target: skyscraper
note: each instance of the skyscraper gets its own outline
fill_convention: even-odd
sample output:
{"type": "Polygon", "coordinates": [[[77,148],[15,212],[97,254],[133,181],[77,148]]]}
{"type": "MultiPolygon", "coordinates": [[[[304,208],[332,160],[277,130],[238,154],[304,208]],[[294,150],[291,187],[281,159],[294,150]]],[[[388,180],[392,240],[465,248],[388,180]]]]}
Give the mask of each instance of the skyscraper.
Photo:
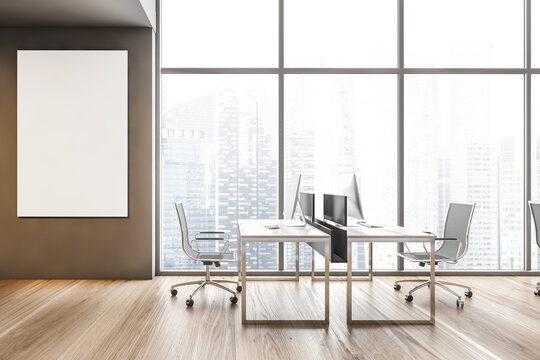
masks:
{"type": "MultiPolygon", "coordinates": [[[[184,200],[190,231],[214,229],[230,231],[231,237],[231,250],[237,250],[237,220],[245,218],[277,218],[277,161],[272,151],[272,135],[260,118],[259,107],[270,106],[262,99],[239,93],[228,88],[218,93],[212,93],[179,105],[166,112],[162,119],[162,192],[163,202],[162,235],[163,268],[168,270],[200,268],[181,253],[180,234],[173,203],[178,200],[184,200]]],[[[248,267],[262,269],[274,268],[277,263],[277,253],[275,244],[250,244],[246,253],[248,267]]],[[[221,245],[214,242],[209,242],[199,246],[206,246],[206,250],[218,250],[221,245]]],[[[236,263],[223,264],[223,268],[236,268],[236,263]]]]}

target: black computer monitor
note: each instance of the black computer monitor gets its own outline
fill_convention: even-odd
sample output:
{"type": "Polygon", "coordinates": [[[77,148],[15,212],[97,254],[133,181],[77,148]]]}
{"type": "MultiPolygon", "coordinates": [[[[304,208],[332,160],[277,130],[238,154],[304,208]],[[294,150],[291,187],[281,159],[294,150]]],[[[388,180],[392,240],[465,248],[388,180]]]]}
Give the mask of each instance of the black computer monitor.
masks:
{"type": "Polygon", "coordinates": [[[302,209],[304,213],[304,216],[309,218],[309,220],[314,221],[315,217],[315,194],[313,193],[300,192],[299,196],[300,200],[300,204],[302,209]]]}
{"type": "Polygon", "coordinates": [[[335,223],[347,226],[347,196],[337,195],[324,194],[324,219],[329,220],[335,223]]]}

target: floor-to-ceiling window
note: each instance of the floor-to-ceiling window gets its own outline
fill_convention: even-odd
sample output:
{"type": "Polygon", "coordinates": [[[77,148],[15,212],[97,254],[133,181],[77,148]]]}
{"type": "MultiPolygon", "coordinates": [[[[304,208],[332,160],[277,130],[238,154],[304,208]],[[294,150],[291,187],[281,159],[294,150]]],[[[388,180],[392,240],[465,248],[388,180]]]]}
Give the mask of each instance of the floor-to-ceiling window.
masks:
{"type": "MultiPolygon", "coordinates": [[[[538,202],[540,201],[540,71],[536,71],[534,75],[531,75],[531,147],[530,151],[531,163],[531,200],[538,202]]],[[[540,68],[540,0],[532,0],[531,22],[532,58],[532,66],[535,68],[540,68]]],[[[540,269],[540,249],[536,239],[537,235],[535,228],[531,222],[531,269],[540,269]]]]}
{"type": "MultiPolygon", "coordinates": [[[[397,132],[390,130],[395,128],[397,110],[396,106],[397,86],[396,75],[389,74],[381,75],[365,74],[343,75],[320,74],[322,75],[286,75],[285,83],[285,179],[294,173],[302,173],[302,190],[316,192],[316,200],[319,206],[322,200],[322,193],[334,193],[340,190],[334,186],[337,178],[355,173],[358,181],[364,215],[372,221],[394,224],[396,220],[396,161],[397,156],[396,141],[397,132]]],[[[374,266],[384,269],[395,269],[395,244],[376,244],[374,266]]],[[[356,268],[365,268],[367,261],[364,247],[359,246],[353,258],[356,263],[356,268]]],[[[302,245],[300,257],[302,268],[311,268],[311,249],[302,245]]],[[[293,244],[287,244],[286,252],[288,268],[294,268],[295,249],[293,244]]],[[[321,219],[321,210],[317,216],[321,219]]]]}
{"type": "MultiPolygon", "coordinates": [[[[358,179],[364,214],[369,221],[404,225],[441,233],[449,201],[476,202],[468,254],[458,264],[440,268],[467,270],[520,270],[538,267],[539,259],[534,229],[527,231],[526,199],[540,199],[540,161],[536,149],[540,147],[540,85],[540,47],[534,44],[540,33],[540,0],[225,0],[194,1],[181,0],[161,0],[161,53],[160,270],[201,269],[182,254],[174,201],[184,201],[191,231],[214,229],[231,231],[234,250],[238,218],[277,218],[284,204],[280,197],[291,173],[302,173],[302,190],[320,193],[330,189],[336,177],[355,173],[358,179]]],[[[248,267],[261,270],[294,269],[295,247],[260,244],[248,248],[248,267]]],[[[415,269],[415,264],[400,264],[395,255],[396,244],[380,244],[374,248],[374,267],[381,270],[415,269]]],[[[366,251],[360,245],[353,256],[356,268],[366,267],[366,251]]],[[[300,256],[301,269],[311,267],[311,250],[302,245],[300,256]]],[[[236,263],[222,268],[236,269],[236,263]]]]}
{"type": "MultiPolygon", "coordinates": [[[[457,265],[443,264],[440,268],[465,269],[522,269],[523,262],[523,75],[438,75],[406,75],[405,83],[405,225],[442,234],[449,201],[475,202],[476,206],[470,233],[470,242],[467,254],[457,265]]],[[[414,269],[415,264],[407,263],[414,269]]]]}
{"type": "MultiPolygon", "coordinates": [[[[278,213],[278,78],[276,74],[222,73],[207,73],[201,71],[162,73],[161,86],[161,270],[201,269],[201,265],[195,263],[184,255],[181,249],[179,225],[174,206],[175,201],[184,201],[190,232],[209,230],[225,230],[231,233],[231,250],[237,250],[237,220],[248,218],[276,218],[278,213]]],[[[162,68],[232,68],[277,67],[277,2],[269,0],[259,1],[235,0],[189,1],[167,0],[162,2],[162,68]]],[[[248,266],[253,269],[276,269],[278,262],[278,253],[276,244],[250,244],[247,253],[248,266]]],[[[221,244],[210,242],[200,245],[202,250],[216,250],[221,244]]],[[[222,269],[236,268],[237,263],[223,264],[222,269]]]]}
{"type": "MultiPolygon", "coordinates": [[[[405,0],[404,57],[405,68],[427,68],[426,74],[406,74],[404,88],[405,224],[441,234],[449,201],[464,201],[476,203],[467,255],[456,265],[445,265],[440,268],[465,269],[523,269],[524,155],[524,74],[507,74],[510,70],[524,67],[524,2],[512,0],[457,0],[452,1],[432,0],[405,0]],[[444,69],[455,69],[452,73],[444,69]]],[[[415,264],[407,263],[408,267],[415,268],[415,264]]]]}
{"type": "MultiPolygon", "coordinates": [[[[227,230],[232,236],[231,249],[236,249],[237,220],[244,218],[275,218],[277,214],[277,124],[276,120],[277,104],[277,78],[272,75],[171,74],[162,77],[163,90],[161,127],[162,157],[162,267],[166,269],[188,269],[200,267],[178,251],[180,245],[179,226],[174,202],[180,200],[184,202],[190,231],[227,230]]],[[[276,267],[277,261],[276,244],[262,244],[249,247],[249,263],[252,268],[263,269],[276,267]]],[[[222,245],[207,241],[200,250],[216,250],[208,248],[222,245]]],[[[224,270],[232,264],[223,264],[224,270]]]]}
{"type": "MultiPolygon", "coordinates": [[[[532,75],[532,89],[531,96],[532,100],[531,107],[532,118],[531,129],[531,199],[536,202],[540,202],[540,75],[532,75]]],[[[537,243],[537,235],[534,224],[531,222],[531,265],[532,269],[540,269],[540,249],[537,243]]]]}

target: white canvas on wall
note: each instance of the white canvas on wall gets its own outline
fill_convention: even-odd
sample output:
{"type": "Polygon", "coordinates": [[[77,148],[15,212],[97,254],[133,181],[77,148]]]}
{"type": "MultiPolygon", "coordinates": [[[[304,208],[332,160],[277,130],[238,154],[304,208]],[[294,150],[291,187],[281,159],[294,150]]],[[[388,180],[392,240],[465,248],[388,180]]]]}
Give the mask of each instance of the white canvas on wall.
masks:
{"type": "Polygon", "coordinates": [[[17,211],[19,217],[128,217],[128,51],[18,51],[17,162],[17,211]]]}

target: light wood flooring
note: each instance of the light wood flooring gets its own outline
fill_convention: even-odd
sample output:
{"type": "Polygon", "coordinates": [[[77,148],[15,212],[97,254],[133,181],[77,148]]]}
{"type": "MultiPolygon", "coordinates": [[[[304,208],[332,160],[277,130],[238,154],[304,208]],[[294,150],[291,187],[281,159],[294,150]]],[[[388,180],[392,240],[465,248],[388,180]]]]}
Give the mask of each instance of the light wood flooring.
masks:
{"type": "MultiPolygon", "coordinates": [[[[345,319],[345,281],[331,281],[330,327],[326,328],[254,326],[241,326],[241,304],[230,305],[228,293],[208,286],[196,295],[194,308],[186,308],[185,300],[194,286],[180,287],[178,296],[171,297],[169,291],[170,284],[195,279],[191,277],[158,277],[150,281],[72,281],[66,280],[44,281],[0,281],[0,359],[271,359],[540,359],[540,298],[532,295],[537,277],[447,277],[452,281],[468,282],[473,288],[473,299],[465,299],[465,307],[457,310],[454,297],[438,288],[436,306],[436,325],[381,326],[347,327],[345,319]]],[[[298,282],[248,282],[248,318],[273,318],[289,316],[304,319],[322,316],[324,283],[305,278],[298,282]]],[[[426,316],[429,297],[427,289],[417,292],[411,305],[402,300],[408,285],[399,292],[392,290],[393,277],[376,277],[373,283],[359,282],[354,283],[354,317],[383,318],[390,315],[399,318],[426,316]]]]}

